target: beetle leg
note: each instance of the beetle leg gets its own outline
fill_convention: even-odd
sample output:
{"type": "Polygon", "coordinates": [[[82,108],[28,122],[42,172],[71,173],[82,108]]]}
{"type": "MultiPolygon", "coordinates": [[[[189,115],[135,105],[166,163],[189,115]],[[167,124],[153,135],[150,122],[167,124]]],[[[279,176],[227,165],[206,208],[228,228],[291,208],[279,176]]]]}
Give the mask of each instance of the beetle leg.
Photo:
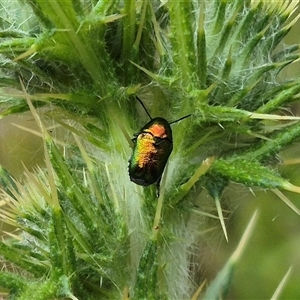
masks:
{"type": "Polygon", "coordinates": [[[137,133],[136,132],[133,136],[133,138],[131,139],[133,143],[135,143],[139,134],[137,133]]]}
{"type": "Polygon", "coordinates": [[[160,195],[160,187],[161,177],[157,180],[156,185],[156,197],[158,198],[160,195]]]}

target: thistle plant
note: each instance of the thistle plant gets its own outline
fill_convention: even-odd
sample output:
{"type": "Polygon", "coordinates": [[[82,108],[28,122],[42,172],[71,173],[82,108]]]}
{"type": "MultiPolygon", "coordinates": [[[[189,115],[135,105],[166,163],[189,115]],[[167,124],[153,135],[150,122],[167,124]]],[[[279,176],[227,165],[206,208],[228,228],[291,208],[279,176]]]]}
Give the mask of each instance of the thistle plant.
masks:
{"type": "MultiPolygon", "coordinates": [[[[222,210],[222,194],[231,181],[250,187],[260,187],[280,195],[282,190],[300,193],[300,188],[292,184],[275,169],[277,153],[300,137],[299,118],[288,111],[290,103],[298,101],[300,79],[280,79],[281,70],[299,58],[298,45],[278,49],[279,44],[298,18],[291,2],[238,1],[131,1],[25,0],[18,3],[1,3],[1,117],[30,110],[38,126],[45,150],[45,166],[38,166],[35,172],[25,170],[23,180],[13,179],[5,170],[1,169],[2,199],[6,205],[1,211],[2,220],[16,227],[0,244],[0,251],[4,264],[0,276],[0,287],[13,299],[217,299],[225,297],[231,283],[231,275],[250,235],[256,216],[252,218],[239,246],[213,282],[203,286],[202,270],[195,262],[206,238],[205,231],[215,227],[228,237],[222,210]],[[162,177],[160,197],[156,197],[155,186],[143,187],[130,182],[128,174],[128,160],[134,146],[132,138],[150,119],[136,99],[136,95],[141,99],[152,117],[161,116],[170,122],[191,113],[189,118],[173,125],[174,148],[162,177]],[[49,119],[63,130],[64,139],[56,138],[55,130],[46,127],[49,119]]],[[[294,211],[299,212],[289,200],[281,196],[294,211]]]]}

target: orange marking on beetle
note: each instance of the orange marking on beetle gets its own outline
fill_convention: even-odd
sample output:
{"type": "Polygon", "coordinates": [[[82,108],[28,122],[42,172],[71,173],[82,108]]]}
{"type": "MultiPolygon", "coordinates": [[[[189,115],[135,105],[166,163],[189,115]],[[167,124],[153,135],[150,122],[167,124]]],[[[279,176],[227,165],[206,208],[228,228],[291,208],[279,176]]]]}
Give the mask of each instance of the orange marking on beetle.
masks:
{"type": "Polygon", "coordinates": [[[157,150],[154,145],[155,144],[154,137],[150,134],[152,133],[141,133],[137,138],[138,140],[142,140],[143,141],[142,143],[138,143],[138,147],[137,150],[139,154],[138,162],[138,166],[141,168],[150,163],[153,163],[153,157],[157,152],[157,150]]]}
{"type": "Polygon", "coordinates": [[[146,129],[143,131],[151,133],[154,137],[163,138],[167,138],[166,130],[165,130],[164,126],[163,126],[159,124],[154,124],[148,129],[146,129]]]}

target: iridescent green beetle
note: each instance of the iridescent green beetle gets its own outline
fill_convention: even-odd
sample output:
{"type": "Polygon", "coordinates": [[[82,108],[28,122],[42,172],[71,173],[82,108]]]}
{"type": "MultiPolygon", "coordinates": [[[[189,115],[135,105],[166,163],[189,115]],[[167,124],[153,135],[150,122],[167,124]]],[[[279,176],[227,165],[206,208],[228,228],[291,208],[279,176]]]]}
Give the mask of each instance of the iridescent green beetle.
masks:
{"type": "Polygon", "coordinates": [[[169,123],[167,120],[161,117],[152,118],[142,102],[137,96],[136,98],[141,104],[150,119],[150,121],[143,127],[141,129],[139,133],[135,134],[132,140],[134,144],[132,156],[129,161],[129,172],[130,180],[138,185],[147,186],[156,183],[157,191],[155,196],[159,197],[161,177],[168,159],[173,149],[173,144],[172,131],[170,125],[190,116],[188,115],[169,123]]]}

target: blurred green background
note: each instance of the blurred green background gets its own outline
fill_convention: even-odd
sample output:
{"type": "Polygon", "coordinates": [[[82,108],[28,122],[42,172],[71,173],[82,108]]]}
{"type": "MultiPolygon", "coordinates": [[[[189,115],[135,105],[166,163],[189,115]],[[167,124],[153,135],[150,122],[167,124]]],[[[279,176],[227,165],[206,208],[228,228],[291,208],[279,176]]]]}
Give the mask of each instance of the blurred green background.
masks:
{"type": "MultiPolygon", "coordinates": [[[[227,189],[224,196],[226,203],[230,203],[230,216],[227,222],[229,240],[228,244],[222,235],[213,237],[208,243],[203,264],[208,269],[205,276],[212,278],[223,266],[234,250],[251,216],[256,209],[260,210],[259,220],[252,237],[233,278],[233,285],[228,299],[270,299],[287,270],[292,266],[292,273],[284,289],[280,299],[300,299],[300,217],[282,202],[274,193],[255,188],[251,190],[236,184],[231,184],[227,189]]],[[[40,138],[15,126],[15,124],[35,130],[38,128],[29,112],[21,115],[13,115],[0,120],[0,164],[6,168],[14,176],[19,179],[22,175],[23,165],[30,169],[43,164],[43,147],[40,138]]],[[[289,159],[300,158],[300,144],[294,144],[278,157],[283,161],[280,170],[286,178],[290,178],[293,184],[300,186],[299,169],[299,164],[284,164],[289,159]]],[[[284,41],[287,45],[300,43],[300,24],[299,20],[284,41]]],[[[300,77],[300,63],[295,63],[286,68],[281,75],[287,77],[300,77]]],[[[284,192],[284,194],[300,208],[300,195],[284,192]]],[[[300,107],[291,107],[295,114],[300,114],[300,107]]]]}

